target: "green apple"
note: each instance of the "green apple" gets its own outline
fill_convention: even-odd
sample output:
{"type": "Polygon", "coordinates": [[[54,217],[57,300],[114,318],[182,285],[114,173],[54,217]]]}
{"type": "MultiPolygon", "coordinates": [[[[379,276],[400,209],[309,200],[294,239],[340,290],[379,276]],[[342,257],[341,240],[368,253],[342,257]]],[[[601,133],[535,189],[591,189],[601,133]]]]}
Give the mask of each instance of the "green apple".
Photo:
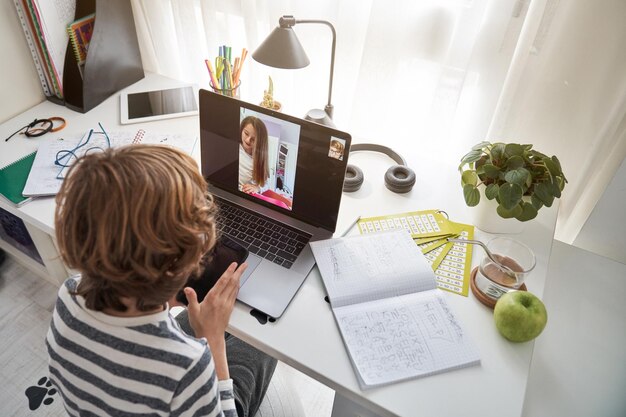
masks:
{"type": "Polygon", "coordinates": [[[500,297],[495,306],[494,311],[494,316],[495,324],[500,333],[507,339],[513,342],[524,342],[529,341],[535,338],[542,332],[546,325],[547,321],[547,312],[543,303],[538,297],[531,293],[526,291],[511,291],[500,297]]]}

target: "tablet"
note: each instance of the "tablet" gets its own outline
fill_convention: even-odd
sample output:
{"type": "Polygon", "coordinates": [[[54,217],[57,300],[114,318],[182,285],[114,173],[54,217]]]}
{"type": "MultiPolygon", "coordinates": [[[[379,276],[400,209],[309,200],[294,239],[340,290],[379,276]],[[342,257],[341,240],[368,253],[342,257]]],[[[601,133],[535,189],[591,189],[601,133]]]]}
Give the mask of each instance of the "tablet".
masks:
{"type": "Polygon", "coordinates": [[[197,99],[198,95],[198,88],[194,85],[187,85],[181,87],[157,90],[137,92],[122,92],[120,96],[121,98],[121,124],[126,124],[152,121],[187,116],[198,115],[198,109],[197,99]]]}

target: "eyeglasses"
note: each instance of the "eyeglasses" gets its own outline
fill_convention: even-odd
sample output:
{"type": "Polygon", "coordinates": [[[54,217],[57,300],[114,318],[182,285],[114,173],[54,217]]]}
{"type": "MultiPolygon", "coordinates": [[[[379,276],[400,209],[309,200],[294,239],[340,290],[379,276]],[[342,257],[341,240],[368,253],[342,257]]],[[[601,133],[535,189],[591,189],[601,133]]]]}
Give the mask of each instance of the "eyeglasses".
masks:
{"type": "Polygon", "coordinates": [[[88,133],[84,135],[76,146],[70,150],[61,150],[57,152],[54,164],[61,168],[56,178],[59,179],[63,179],[67,173],[70,166],[80,157],[94,151],[98,151],[102,152],[111,147],[111,142],[107,133],[101,123],[98,124],[101,130],[97,131],[91,128],[88,133]],[[98,140],[97,138],[102,138],[102,140],[98,140]],[[89,144],[91,146],[84,148],[89,144]]]}
{"type": "Polygon", "coordinates": [[[60,117],[52,117],[45,119],[36,119],[32,122],[22,127],[5,139],[5,142],[12,138],[15,134],[21,133],[28,137],[38,137],[43,135],[49,132],[54,132],[58,131],[62,129],[66,126],[66,122],[64,118],[60,117]],[[55,120],[61,123],[56,127],[54,127],[55,120]]]}

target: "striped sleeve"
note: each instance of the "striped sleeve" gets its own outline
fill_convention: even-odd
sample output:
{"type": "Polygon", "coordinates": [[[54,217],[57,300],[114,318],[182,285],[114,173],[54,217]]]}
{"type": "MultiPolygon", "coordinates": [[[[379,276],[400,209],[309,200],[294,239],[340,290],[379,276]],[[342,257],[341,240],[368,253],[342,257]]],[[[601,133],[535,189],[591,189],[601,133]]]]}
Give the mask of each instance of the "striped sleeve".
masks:
{"type": "Polygon", "coordinates": [[[214,363],[208,347],[203,354],[190,368],[186,374],[181,380],[174,394],[172,401],[172,416],[216,416],[237,417],[234,399],[232,380],[218,381],[216,376],[214,363]]]}
{"type": "Polygon", "coordinates": [[[72,294],[77,283],[70,278],[60,290],[46,342],[49,356],[50,379],[58,389],[68,414],[76,415],[173,416],[220,416],[237,417],[233,394],[232,380],[218,381],[212,356],[205,340],[192,338],[180,330],[167,311],[138,318],[118,318],[87,310],[81,297],[72,294]]]}

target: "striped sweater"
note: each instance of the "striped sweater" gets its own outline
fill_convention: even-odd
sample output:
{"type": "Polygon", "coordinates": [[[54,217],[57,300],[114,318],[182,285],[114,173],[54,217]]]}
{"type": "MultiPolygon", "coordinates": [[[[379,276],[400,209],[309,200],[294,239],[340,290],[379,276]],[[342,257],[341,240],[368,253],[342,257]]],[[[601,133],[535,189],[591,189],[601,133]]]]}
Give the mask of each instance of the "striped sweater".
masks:
{"type": "Polygon", "coordinates": [[[185,334],[167,310],[145,316],[126,318],[112,316],[86,308],[82,297],[73,295],[80,278],[70,278],[61,287],[46,342],[48,350],[50,378],[59,391],[67,411],[72,416],[215,416],[236,417],[232,380],[217,381],[214,362],[205,339],[195,339],[185,334]]]}

